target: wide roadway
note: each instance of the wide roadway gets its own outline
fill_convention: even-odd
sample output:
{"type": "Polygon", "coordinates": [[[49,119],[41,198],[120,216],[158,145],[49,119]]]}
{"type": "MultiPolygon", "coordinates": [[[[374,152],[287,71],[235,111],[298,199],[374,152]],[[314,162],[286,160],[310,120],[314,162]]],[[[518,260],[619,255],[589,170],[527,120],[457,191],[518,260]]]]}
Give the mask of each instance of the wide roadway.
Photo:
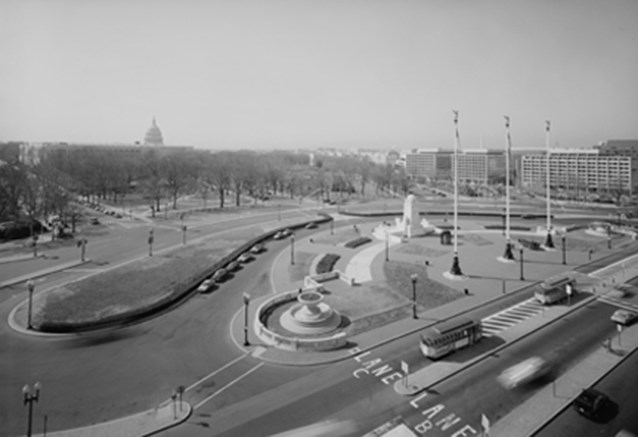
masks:
{"type": "MultiPolygon", "coordinates": [[[[551,324],[446,380],[429,388],[425,393],[412,397],[406,397],[396,393],[392,385],[399,379],[391,375],[401,370],[401,361],[408,363],[411,372],[429,365],[433,362],[422,356],[418,347],[418,335],[411,335],[351,359],[320,370],[302,379],[290,382],[276,390],[264,393],[229,407],[213,403],[199,409],[198,414],[205,414],[215,424],[212,429],[180,428],[167,432],[166,435],[210,436],[269,435],[301,428],[326,421],[349,422],[352,428],[346,435],[360,435],[400,415],[410,426],[428,430],[428,435],[450,436],[467,425],[480,431],[481,412],[495,421],[529,398],[544,384],[550,383],[552,378],[564,373],[590,351],[599,347],[603,339],[613,333],[615,329],[609,318],[615,307],[601,302],[594,302],[559,321],[551,324]],[[496,376],[503,370],[532,355],[542,356],[553,364],[551,378],[514,390],[507,390],[496,382],[496,376]]],[[[497,347],[502,343],[494,338],[487,338],[473,347],[449,356],[449,360],[463,362],[497,347]]],[[[258,376],[251,376],[241,383],[247,387],[258,382],[258,376]]]]}
{"type": "MultiPolygon", "coordinates": [[[[0,371],[3,394],[0,398],[0,435],[23,433],[26,416],[21,390],[24,384],[43,383],[40,398],[35,406],[34,431],[42,430],[43,415],[47,415],[49,431],[83,426],[116,418],[154,407],[169,398],[177,386],[193,387],[186,393],[188,401],[196,403],[216,390],[219,379],[207,379],[197,386],[193,384],[215,371],[224,368],[215,378],[235,379],[227,375],[230,370],[236,376],[260,363],[248,357],[240,358],[243,352],[233,344],[228,336],[230,320],[242,306],[242,293],[247,290],[254,296],[270,293],[269,276],[271,261],[266,253],[243,268],[211,294],[196,296],[174,311],[138,325],[105,332],[49,338],[26,335],[15,332],[3,323],[0,329],[0,371]]],[[[138,256],[148,249],[135,238],[113,238],[101,245],[103,252],[91,253],[95,268],[138,256]]],[[[242,227],[261,226],[269,222],[274,227],[280,223],[276,212],[235,218],[199,227],[198,236],[242,227]]],[[[0,317],[6,321],[11,309],[26,297],[17,287],[3,290],[4,301],[0,305],[0,317]]],[[[85,275],[81,272],[53,274],[38,283],[38,289],[45,289],[62,280],[85,275]]],[[[289,369],[279,375],[273,372],[268,384],[278,384],[281,380],[305,373],[304,369],[289,369]]],[[[223,395],[241,398],[242,394],[227,390],[223,395]]],[[[166,229],[167,235],[174,234],[181,240],[181,235],[174,230],[166,229]]],[[[139,237],[145,242],[146,228],[141,228],[139,237]]],[[[296,213],[300,219],[309,217],[305,212],[296,213]]],[[[156,242],[162,234],[156,230],[156,242]]],[[[123,234],[130,237],[131,229],[123,234]]]]}

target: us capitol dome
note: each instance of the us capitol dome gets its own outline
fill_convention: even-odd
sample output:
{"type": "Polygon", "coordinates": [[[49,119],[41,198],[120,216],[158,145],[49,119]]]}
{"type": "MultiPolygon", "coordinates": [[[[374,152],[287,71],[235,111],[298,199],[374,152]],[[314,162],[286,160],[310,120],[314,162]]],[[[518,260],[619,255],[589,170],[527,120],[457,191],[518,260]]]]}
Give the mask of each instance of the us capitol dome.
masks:
{"type": "Polygon", "coordinates": [[[162,134],[160,128],[157,126],[155,117],[153,117],[152,125],[147,131],[144,140],[144,145],[159,146],[163,146],[164,144],[162,134]]]}

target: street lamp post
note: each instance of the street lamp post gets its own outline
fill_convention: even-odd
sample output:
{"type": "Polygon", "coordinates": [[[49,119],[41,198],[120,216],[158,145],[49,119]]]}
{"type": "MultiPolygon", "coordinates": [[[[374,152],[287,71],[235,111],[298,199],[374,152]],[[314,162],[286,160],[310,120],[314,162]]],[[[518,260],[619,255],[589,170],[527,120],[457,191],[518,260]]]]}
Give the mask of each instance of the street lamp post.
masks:
{"type": "Polygon", "coordinates": [[[519,250],[520,260],[520,280],[524,280],[524,265],[523,254],[523,250],[522,246],[519,250]]]}
{"type": "Polygon", "coordinates": [[[334,219],[331,219],[330,222],[330,234],[333,235],[334,221],[334,219]]]}
{"type": "Polygon", "coordinates": [[[34,234],[32,237],[33,245],[33,254],[34,258],[37,258],[38,254],[37,253],[37,243],[39,236],[34,234]]]}
{"type": "Polygon", "coordinates": [[[28,310],[27,329],[31,330],[33,329],[32,322],[32,301],[33,293],[35,288],[35,284],[33,280],[29,279],[26,284],[27,285],[28,293],[28,310]]]}
{"type": "Polygon", "coordinates": [[[412,288],[412,315],[413,319],[417,319],[416,306],[416,288],[417,278],[418,278],[417,274],[412,274],[411,276],[412,288]]]}
{"type": "Polygon", "coordinates": [[[564,235],[561,236],[562,246],[562,264],[565,265],[566,265],[566,236],[564,235]]]}
{"type": "Polygon", "coordinates": [[[85,260],[85,255],[87,240],[85,239],[80,239],[77,243],[77,245],[80,250],[80,259],[83,263],[85,260]]]}
{"type": "Polygon", "coordinates": [[[389,235],[387,231],[385,233],[386,240],[385,238],[385,260],[386,262],[389,261],[389,235]]]}
{"type": "Polygon", "coordinates": [[[154,240],[154,231],[155,230],[151,229],[149,231],[148,241],[149,249],[149,256],[153,257],[152,256],[152,248],[154,240]]]}
{"type": "Polygon", "coordinates": [[[23,394],[23,400],[24,404],[28,406],[28,414],[27,433],[27,437],[31,437],[32,435],[33,408],[33,403],[38,401],[39,397],[39,393],[41,388],[41,384],[37,381],[32,388],[28,385],[25,385],[22,390],[23,394]]]}
{"type": "Polygon", "coordinates": [[[249,346],[250,344],[248,338],[248,311],[250,299],[250,295],[246,293],[243,294],[244,312],[244,346],[249,346]]]}
{"type": "Polygon", "coordinates": [[[294,235],[291,235],[291,265],[294,265],[294,245],[295,239],[294,235]]]}
{"type": "Polygon", "coordinates": [[[186,243],[186,237],[187,225],[183,225],[182,228],[182,244],[185,245],[186,243]]]}

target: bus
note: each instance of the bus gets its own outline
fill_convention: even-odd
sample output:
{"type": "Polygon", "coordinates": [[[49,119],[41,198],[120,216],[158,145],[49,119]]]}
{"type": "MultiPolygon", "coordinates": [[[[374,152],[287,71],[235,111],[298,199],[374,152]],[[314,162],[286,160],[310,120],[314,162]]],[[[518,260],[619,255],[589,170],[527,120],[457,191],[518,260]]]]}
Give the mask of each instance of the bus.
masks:
{"type": "Polygon", "coordinates": [[[457,318],[453,320],[440,323],[424,331],[421,336],[420,347],[421,351],[426,357],[436,359],[460,349],[471,345],[479,341],[482,337],[482,327],[480,321],[469,318],[457,318]]]}
{"type": "Polygon", "coordinates": [[[535,292],[534,296],[537,301],[544,305],[549,305],[567,298],[574,291],[573,287],[574,279],[568,276],[561,276],[557,277],[551,277],[541,283],[539,288],[535,292]]]}

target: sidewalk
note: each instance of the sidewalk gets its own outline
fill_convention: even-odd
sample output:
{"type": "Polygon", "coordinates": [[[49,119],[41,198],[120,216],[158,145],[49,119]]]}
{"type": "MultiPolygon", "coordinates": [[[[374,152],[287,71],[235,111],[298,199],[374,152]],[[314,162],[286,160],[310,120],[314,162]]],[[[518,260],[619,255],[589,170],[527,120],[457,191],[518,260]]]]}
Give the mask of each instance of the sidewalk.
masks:
{"type": "MultiPolygon", "coordinates": [[[[193,411],[191,405],[185,402],[179,403],[179,401],[173,402],[169,400],[158,407],[154,409],[123,418],[85,427],[61,431],[51,432],[47,432],[45,436],[56,437],[102,437],[125,436],[150,436],[167,429],[178,425],[188,419],[193,411]]],[[[44,434],[35,434],[40,437],[44,434]]]]}

